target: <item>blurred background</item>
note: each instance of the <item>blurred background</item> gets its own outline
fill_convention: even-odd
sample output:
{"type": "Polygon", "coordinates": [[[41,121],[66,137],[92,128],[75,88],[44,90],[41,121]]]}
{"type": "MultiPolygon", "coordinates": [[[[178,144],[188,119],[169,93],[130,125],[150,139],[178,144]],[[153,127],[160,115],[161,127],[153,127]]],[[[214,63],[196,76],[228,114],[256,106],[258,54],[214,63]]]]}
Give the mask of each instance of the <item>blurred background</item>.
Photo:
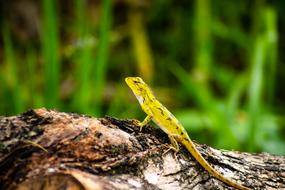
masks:
{"type": "Polygon", "coordinates": [[[284,12],[285,1],[247,0],[236,1],[200,0],[189,1],[159,0],[154,1],[144,0],[80,0],[61,1],[49,0],[14,0],[12,1],[0,1],[0,22],[1,26],[0,49],[0,115],[4,116],[18,114],[32,108],[44,107],[66,112],[75,112],[100,117],[108,115],[120,118],[135,118],[143,121],[145,115],[123,79],[128,76],[140,76],[149,84],[160,101],[178,118],[188,131],[193,140],[218,148],[256,152],[268,152],[285,156],[285,132],[284,105],[285,89],[283,85],[285,78],[284,49],[285,16],[284,12]]]}

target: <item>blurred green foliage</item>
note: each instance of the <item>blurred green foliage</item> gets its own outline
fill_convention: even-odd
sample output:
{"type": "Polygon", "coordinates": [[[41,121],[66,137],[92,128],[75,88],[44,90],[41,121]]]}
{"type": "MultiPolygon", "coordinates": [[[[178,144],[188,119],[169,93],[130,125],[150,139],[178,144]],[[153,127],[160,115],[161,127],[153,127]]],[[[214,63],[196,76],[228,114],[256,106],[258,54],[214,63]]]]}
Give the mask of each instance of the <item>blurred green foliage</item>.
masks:
{"type": "Polygon", "coordinates": [[[232,1],[202,0],[174,2],[169,0],[147,1],[115,1],[109,0],[99,1],[75,0],[67,2],[51,0],[33,1],[17,1],[1,1],[1,24],[0,69],[0,115],[11,115],[20,113],[30,108],[46,107],[68,112],[77,112],[101,117],[106,114],[122,118],[136,118],[142,120],[145,115],[141,110],[133,95],[124,82],[125,76],[141,76],[151,85],[159,100],[174,113],[187,129],[193,139],[219,148],[285,154],[284,101],[285,91],[282,83],[285,79],[284,54],[284,37],[280,35],[285,29],[285,16],[280,13],[285,5],[283,1],[268,2],[264,0],[246,1],[232,1]]]}

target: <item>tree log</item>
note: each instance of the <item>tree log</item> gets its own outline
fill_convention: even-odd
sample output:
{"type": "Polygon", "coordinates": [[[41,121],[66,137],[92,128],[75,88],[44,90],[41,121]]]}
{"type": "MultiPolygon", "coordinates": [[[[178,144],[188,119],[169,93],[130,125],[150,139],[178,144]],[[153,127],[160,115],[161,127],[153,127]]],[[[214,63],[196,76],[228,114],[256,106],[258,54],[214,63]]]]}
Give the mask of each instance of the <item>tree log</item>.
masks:
{"type": "MultiPolygon", "coordinates": [[[[42,109],[30,110],[20,115],[9,117],[0,117],[0,189],[81,189],[93,190],[106,189],[214,189],[234,189],[214,178],[197,163],[185,148],[181,146],[181,151],[175,155],[173,151],[166,151],[169,147],[169,141],[167,135],[159,129],[147,125],[140,133],[136,120],[123,120],[110,117],[100,118],[93,118],[88,116],[71,113],[64,113],[50,110],[42,109]]],[[[217,150],[207,146],[195,143],[204,157],[211,165],[225,176],[252,189],[285,189],[285,158],[281,156],[276,156],[265,153],[259,154],[240,153],[233,151],[217,150]]]]}

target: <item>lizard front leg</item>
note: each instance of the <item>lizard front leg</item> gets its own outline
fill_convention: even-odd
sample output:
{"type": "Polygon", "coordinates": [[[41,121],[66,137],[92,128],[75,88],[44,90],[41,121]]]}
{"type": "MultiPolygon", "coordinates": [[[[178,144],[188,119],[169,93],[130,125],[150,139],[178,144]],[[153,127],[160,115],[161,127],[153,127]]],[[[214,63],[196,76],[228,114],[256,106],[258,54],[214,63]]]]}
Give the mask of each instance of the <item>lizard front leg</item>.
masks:
{"type": "Polygon", "coordinates": [[[142,131],[142,128],[146,125],[152,120],[153,116],[151,115],[147,115],[145,119],[143,121],[138,124],[140,128],[140,131],[142,131]]]}

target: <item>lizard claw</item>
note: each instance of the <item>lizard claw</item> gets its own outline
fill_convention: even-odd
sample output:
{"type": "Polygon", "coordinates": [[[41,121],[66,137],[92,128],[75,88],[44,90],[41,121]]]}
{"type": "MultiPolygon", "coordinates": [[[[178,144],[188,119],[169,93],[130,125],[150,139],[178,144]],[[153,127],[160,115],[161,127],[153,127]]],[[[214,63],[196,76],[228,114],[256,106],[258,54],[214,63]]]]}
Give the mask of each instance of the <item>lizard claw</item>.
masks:
{"type": "Polygon", "coordinates": [[[134,125],[138,126],[140,128],[139,131],[141,132],[143,127],[145,126],[142,124],[143,123],[138,120],[134,120],[134,125]]]}
{"type": "Polygon", "coordinates": [[[166,155],[169,151],[173,150],[174,152],[174,157],[176,161],[178,160],[177,155],[178,152],[177,149],[176,150],[173,146],[169,145],[165,145],[169,148],[161,155],[165,156],[165,153],[166,155]]]}
{"type": "Polygon", "coordinates": [[[141,132],[143,127],[144,127],[143,123],[137,120],[136,119],[136,124],[139,128],[140,133],[141,132]]]}
{"type": "Polygon", "coordinates": [[[138,124],[138,125],[140,129],[138,130],[141,132],[143,127],[144,127],[140,121],[138,124]]]}

